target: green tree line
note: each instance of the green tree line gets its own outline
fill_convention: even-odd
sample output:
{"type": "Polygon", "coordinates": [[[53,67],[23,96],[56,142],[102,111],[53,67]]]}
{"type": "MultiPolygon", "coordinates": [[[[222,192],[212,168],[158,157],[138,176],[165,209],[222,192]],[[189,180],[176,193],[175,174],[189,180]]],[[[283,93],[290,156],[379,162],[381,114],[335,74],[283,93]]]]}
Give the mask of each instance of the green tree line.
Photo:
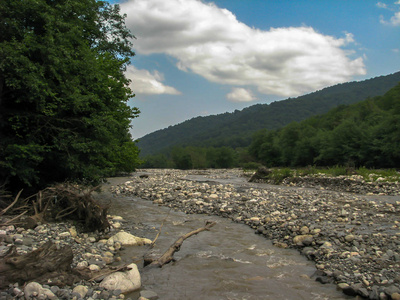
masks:
{"type": "Polygon", "coordinates": [[[56,1],[44,0],[8,0],[0,2],[0,185],[6,183],[10,189],[23,187],[38,188],[43,187],[53,182],[68,180],[95,181],[120,171],[132,171],[138,164],[138,148],[129,133],[131,119],[137,117],[139,113],[138,109],[129,107],[127,103],[128,99],[134,96],[129,86],[129,81],[123,73],[133,54],[131,41],[133,37],[125,26],[124,16],[120,15],[118,6],[112,5],[105,1],[87,0],[60,0],[56,1]]]}
{"type": "Polygon", "coordinates": [[[400,80],[400,71],[393,74],[374,78],[358,82],[350,82],[336,85],[302,96],[274,102],[267,104],[256,104],[241,110],[236,110],[231,113],[225,113],[216,115],[196,117],[176,125],[149,134],[141,138],[138,144],[141,150],[141,155],[164,153],[176,146],[214,147],[218,148],[224,146],[235,148],[248,147],[252,141],[252,133],[264,129],[272,130],[279,129],[294,121],[299,122],[316,115],[323,114],[340,105],[348,105],[360,102],[368,98],[383,95],[397,84],[400,80]]]}
{"type": "Polygon", "coordinates": [[[175,147],[170,150],[160,154],[146,156],[144,167],[178,168],[182,169],[211,168],[254,167],[261,164],[270,167],[290,167],[346,165],[355,167],[380,168],[400,168],[400,83],[383,96],[373,97],[353,105],[340,105],[325,114],[312,117],[300,122],[293,122],[283,128],[275,130],[262,129],[253,134],[252,141],[249,147],[197,147],[193,146],[175,147]]]}
{"type": "Polygon", "coordinates": [[[237,167],[240,159],[240,149],[234,149],[230,147],[199,147],[190,146],[186,147],[174,147],[170,153],[152,155],[146,156],[145,161],[141,166],[147,168],[167,168],[190,169],[221,168],[230,168],[237,167]]]}
{"type": "Polygon", "coordinates": [[[323,115],[313,117],[301,122],[294,122],[278,130],[262,130],[256,133],[248,150],[250,155],[258,162],[268,166],[287,166],[292,167],[312,165],[324,166],[343,165],[347,164],[357,167],[363,166],[371,168],[400,168],[400,84],[399,84],[383,96],[371,98],[357,104],[347,106],[342,105],[323,115]]]}

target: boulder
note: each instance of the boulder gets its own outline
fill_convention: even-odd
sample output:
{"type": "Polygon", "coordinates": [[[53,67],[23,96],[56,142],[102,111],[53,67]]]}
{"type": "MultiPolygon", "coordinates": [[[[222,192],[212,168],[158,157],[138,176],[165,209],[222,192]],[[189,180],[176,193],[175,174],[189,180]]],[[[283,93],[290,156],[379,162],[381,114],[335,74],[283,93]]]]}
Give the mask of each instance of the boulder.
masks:
{"type": "Polygon", "coordinates": [[[117,289],[121,290],[121,293],[126,293],[134,291],[140,289],[141,285],[141,278],[136,264],[133,263],[127,266],[132,269],[125,272],[116,272],[106,276],[100,284],[100,287],[103,287],[108,290],[117,290],[117,289]]]}
{"type": "Polygon", "coordinates": [[[107,244],[111,246],[116,242],[120,242],[119,243],[125,246],[138,246],[146,244],[151,244],[152,242],[151,240],[144,238],[137,237],[129,233],[122,231],[112,236],[109,240],[108,238],[107,244]]]}
{"type": "Polygon", "coordinates": [[[58,299],[56,295],[49,289],[43,288],[42,285],[36,282],[31,282],[26,285],[24,289],[25,299],[30,299],[33,297],[47,297],[47,299],[58,299]]]}

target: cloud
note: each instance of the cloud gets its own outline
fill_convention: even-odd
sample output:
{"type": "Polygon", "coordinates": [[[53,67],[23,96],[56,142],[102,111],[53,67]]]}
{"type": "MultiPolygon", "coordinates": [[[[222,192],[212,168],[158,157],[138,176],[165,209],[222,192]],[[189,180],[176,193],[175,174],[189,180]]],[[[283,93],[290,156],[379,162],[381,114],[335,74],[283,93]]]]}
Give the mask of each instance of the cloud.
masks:
{"type": "MultiPolygon", "coordinates": [[[[400,12],[399,8],[395,8],[387,6],[387,5],[380,2],[379,1],[376,5],[381,8],[383,8],[391,11],[395,11],[393,16],[387,22],[385,19],[381,14],[380,16],[380,23],[387,25],[398,26],[400,26],[400,12]]],[[[396,0],[398,1],[394,2],[395,5],[400,5],[400,0],[396,0]]]]}
{"type": "Polygon", "coordinates": [[[379,1],[376,5],[377,7],[387,9],[387,4],[380,2],[379,1]]]}
{"type": "Polygon", "coordinates": [[[338,38],[322,34],[307,26],[279,28],[272,28],[266,31],[252,28],[238,21],[229,10],[218,8],[215,4],[196,0],[129,0],[121,4],[121,11],[127,14],[126,24],[137,38],[134,42],[136,52],[140,54],[164,53],[177,59],[177,67],[183,71],[197,74],[212,82],[231,85],[246,85],[256,87],[260,93],[284,96],[295,96],[331,85],[350,80],[353,76],[366,74],[363,57],[350,59],[351,53],[342,48],[355,41],[351,33],[345,33],[345,37],[338,38]]]}
{"type": "Polygon", "coordinates": [[[163,76],[160,72],[156,71],[151,72],[147,70],[143,69],[136,69],[133,65],[128,65],[126,72],[126,77],[131,80],[131,87],[135,94],[170,94],[177,95],[181,94],[179,91],[172,87],[164,85],[162,82],[164,80],[163,76]]]}
{"type": "Polygon", "coordinates": [[[250,102],[256,99],[252,93],[250,91],[243,88],[233,88],[231,92],[232,93],[227,94],[227,99],[233,102],[250,102]]]}
{"type": "Polygon", "coordinates": [[[394,26],[400,26],[400,11],[397,12],[393,15],[395,16],[392,16],[390,20],[390,24],[392,24],[394,26]]]}

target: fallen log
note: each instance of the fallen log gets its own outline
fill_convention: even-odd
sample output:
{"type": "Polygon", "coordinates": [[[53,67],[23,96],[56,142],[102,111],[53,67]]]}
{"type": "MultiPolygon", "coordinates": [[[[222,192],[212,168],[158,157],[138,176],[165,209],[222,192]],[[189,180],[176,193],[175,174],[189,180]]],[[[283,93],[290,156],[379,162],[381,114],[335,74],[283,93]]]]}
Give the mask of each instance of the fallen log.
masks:
{"type": "Polygon", "coordinates": [[[205,226],[185,234],[177,239],[168,249],[162,256],[157,259],[155,259],[151,257],[145,257],[144,260],[144,266],[148,266],[148,265],[156,267],[161,267],[170,262],[174,259],[173,257],[174,253],[179,251],[181,246],[186,239],[203,231],[207,231],[217,223],[208,221],[205,226]]]}
{"type": "Polygon", "coordinates": [[[34,280],[39,283],[43,284],[63,286],[66,285],[70,285],[74,282],[80,279],[77,275],[72,274],[71,265],[73,258],[72,248],[68,245],[58,249],[57,245],[51,242],[48,242],[36,250],[24,255],[19,255],[16,251],[15,245],[11,247],[4,256],[0,258],[0,289],[7,288],[9,284],[12,284],[17,282],[21,285],[31,280],[34,280]]]}

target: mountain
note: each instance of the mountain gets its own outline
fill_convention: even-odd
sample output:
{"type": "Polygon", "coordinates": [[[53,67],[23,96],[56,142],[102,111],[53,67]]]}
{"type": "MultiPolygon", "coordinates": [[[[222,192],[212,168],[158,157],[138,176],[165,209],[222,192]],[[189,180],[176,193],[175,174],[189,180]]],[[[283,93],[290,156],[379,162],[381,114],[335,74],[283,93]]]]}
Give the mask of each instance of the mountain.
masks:
{"type": "Polygon", "coordinates": [[[210,146],[219,147],[223,146],[238,147],[246,147],[250,144],[253,133],[263,128],[270,129],[280,128],[294,121],[298,122],[312,116],[322,114],[337,106],[357,103],[370,97],[381,96],[400,82],[400,72],[362,81],[339,84],[299,97],[273,102],[269,104],[257,104],[239,111],[202,117],[196,117],[178,124],[149,134],[141,138],[138,143],[142,156],[168,152],[173,146],[210,146]]]}

